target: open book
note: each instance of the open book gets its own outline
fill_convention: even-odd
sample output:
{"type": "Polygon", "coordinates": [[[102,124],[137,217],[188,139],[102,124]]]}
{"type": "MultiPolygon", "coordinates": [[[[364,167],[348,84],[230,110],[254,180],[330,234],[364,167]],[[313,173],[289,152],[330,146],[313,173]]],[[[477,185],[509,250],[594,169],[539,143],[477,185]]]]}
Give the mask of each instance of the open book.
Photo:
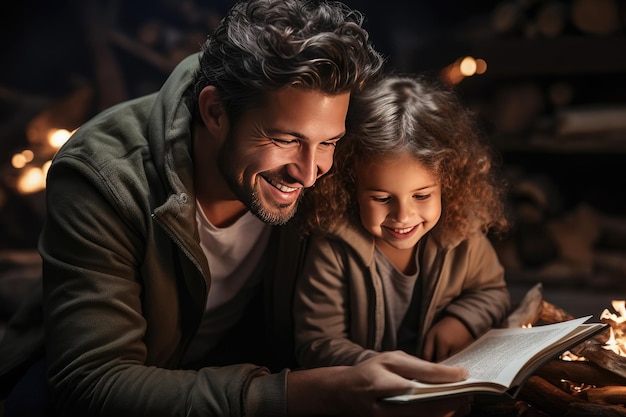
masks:
{"type": "Polygon", "coordinates": [[[486,393],[507,394],[515,398],[524,382],[542,365],[604,329],[608,325],[601,323],[584,324],[592,316],[587,316],[564,322],[527,328],[513,328],[491,329],[463,350],[441,362],[448,365],[456,365],[464,367],[469,370],[469,378],[463,381],[451,383],[430,384],[413,381],[415,385],[408,394],[385,398],[386,401],[403,402],[449,395],[486,393]]]}

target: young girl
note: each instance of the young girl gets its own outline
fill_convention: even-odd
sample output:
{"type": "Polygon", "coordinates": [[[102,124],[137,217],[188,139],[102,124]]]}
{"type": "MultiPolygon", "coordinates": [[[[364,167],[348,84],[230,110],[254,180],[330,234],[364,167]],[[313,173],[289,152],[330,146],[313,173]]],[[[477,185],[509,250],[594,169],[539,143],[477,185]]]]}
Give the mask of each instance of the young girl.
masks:
{"type": "Polygon", "coordinates": [[[510,300],[504,277],[504,271],[485,233],[502,232],[509,226],[504,214],[504,189],[496,179],[491,149],[479,136],[473,113],[464,108],[451,90],[414,76],[390,75],[352,99],[347,122],[348,134],[336,147],[334,170],[307,194],[304,206],[307,231],[312,233],[304,271],[297,285],[294,307],[297,356],[303,367],[356,364],[382,351],[399,349],[431,361],[438,361],[461,349],[489,328],[498,326],[509,310],[510,300]]]}

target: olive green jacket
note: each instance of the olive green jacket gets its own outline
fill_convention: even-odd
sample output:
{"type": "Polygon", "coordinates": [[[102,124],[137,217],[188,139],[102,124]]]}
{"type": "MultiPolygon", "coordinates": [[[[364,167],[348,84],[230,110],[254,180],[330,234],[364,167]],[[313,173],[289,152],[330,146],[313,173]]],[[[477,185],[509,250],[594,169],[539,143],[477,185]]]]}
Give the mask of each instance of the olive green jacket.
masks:
{"type": "MultiPolygon", "coordinates": [[[[332,236],[316,236],[311,239],[303,272],[297,284],[294,303],[296,354],[300,364],[305,367],[355,364],[374,355],[381,350],[385,326],[385,311],[382,281],[376,267],[374,238],[361,227],[344,225],[332,236]]],[[[451,315],[461,320],[475,338],[490,327],[501,325],[510,307],[510,296],[504,278],[504,271],[490,242],[483,234],[445,246],[440,243],[432,231],[423,237],[418,259],[420,271],[418,279],[422,296],[420,302],[417,356],[421,355],[425,334],[443,315],[451,315]]]]}
{"type": "MultiPolygon", "coordinates": [[[[232,331],[231,341],[193,369],[181,370],[181,360],[202,319],[211,279],[208,262],[199,244],[193,181],[191,80],[199,59],[194,55],[182,62],[157,93],[112,107],[82,126],[55,156],[47,181],[47,220],[38,245],[43,259],[43,313],[51,395],[59,416],[223,416],[286,415],[286,371],[269,373],[292,364],[290,301],[302,242],[288,227],[275,227],[263,265],[263,285],[248,317],[259,319],[232,331]],[[240,362],[250,360],[260,365],[240,362]]],[[[38,348],[32,339],[12,357],[14,361],[38,348]]],[[[0,373],[10,367],[3,364],[0,373]]]]}

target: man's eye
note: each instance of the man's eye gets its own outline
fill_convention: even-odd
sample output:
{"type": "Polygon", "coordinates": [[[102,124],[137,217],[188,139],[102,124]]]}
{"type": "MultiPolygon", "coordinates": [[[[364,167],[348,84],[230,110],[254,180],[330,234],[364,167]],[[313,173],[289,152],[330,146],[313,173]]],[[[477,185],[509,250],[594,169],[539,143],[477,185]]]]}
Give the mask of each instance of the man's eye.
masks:
{"type": "Polygon", "coordinates": [[[275,144],[279,146],[284,146],[296,143],[296,140],[287,140],[274,138],[270,138],[271,141],[275,144]]]}

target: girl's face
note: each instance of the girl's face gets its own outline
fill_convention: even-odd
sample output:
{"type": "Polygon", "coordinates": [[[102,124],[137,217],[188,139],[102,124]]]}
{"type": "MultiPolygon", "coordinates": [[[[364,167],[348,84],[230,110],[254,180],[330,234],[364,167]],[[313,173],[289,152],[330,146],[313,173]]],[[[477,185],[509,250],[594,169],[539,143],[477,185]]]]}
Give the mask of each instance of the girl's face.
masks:
{"type": "Polygon", "coordinates": [[[360,164],[357,170],[357,198],[360,210],[361,221],[366,230],[374,236],[378,245],[384,252],[398,250],[411,250],[423,236],[437,224],[442,212],[441,189],[437,179],[420,163],[409,156],[403,156],[395,160],[375,163],[360,164]]]}

